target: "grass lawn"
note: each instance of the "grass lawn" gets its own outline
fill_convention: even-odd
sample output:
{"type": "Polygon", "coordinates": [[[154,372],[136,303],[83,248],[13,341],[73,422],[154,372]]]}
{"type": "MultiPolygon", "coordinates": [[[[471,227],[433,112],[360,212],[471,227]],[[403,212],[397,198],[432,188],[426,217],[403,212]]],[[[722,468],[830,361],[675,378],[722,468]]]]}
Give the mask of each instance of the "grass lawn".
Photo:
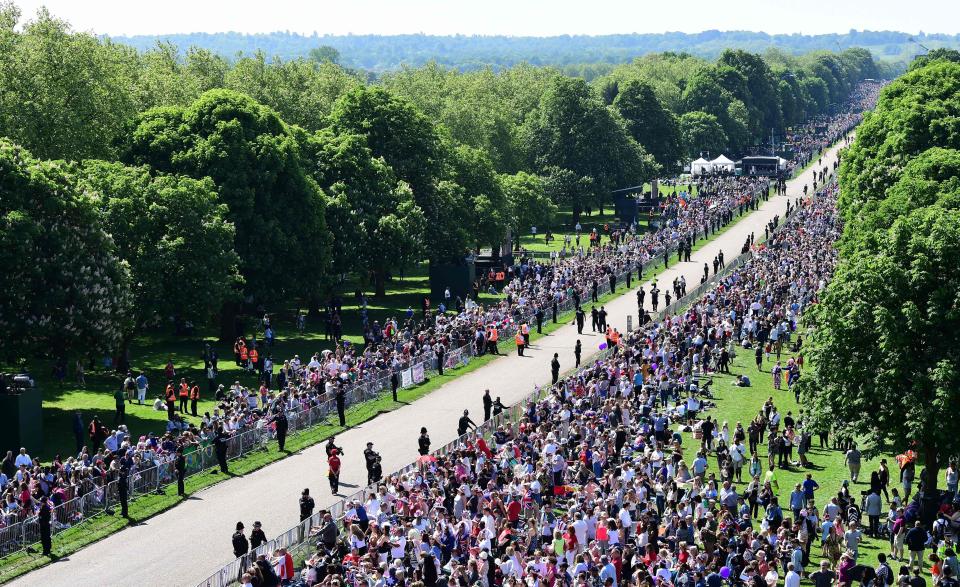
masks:
{"type": "MultiPolygon", "coordinates": [[[[125,422],[134,437],[163,430],[166,424],[166,412],[152,410],[153,399],[162,392],[166,382],[163,373],[168,358],[172,359],[179,377],[196,380],[201,389],[201,400],[198,405],[198,414],[214,410],[215,402],[208,392],[201,354],[205,341],[218,351],[220,372],[217,382],[228,385],[238,380],[247,385],[256,385],[256,378],[237,368],[233,362],[232,345],[219,343],[212,330],[190,337],[176,336],[155,330],[136,339],[131,349],[131,362],[134,370],[144,370],[151,384],[147,405],[127,405],[125,422]]],[[[113,425],[115,414],[113,392],[122,384],[122,377],[112,371],[101,368],[87,370],[85,387],[76,382],[73,362],[68,365],[68,375],[61,388],[52,376],[52,363],[48,361],[33,361],[29,366],[43,394],[43,411],[45,444],[42,450],[27,446],[29,453],[46,461],[59,454],[65,458],[75,453],[75,441],[72,430],[72,418],[75,411],[79,410],[86,425],[96,414],[108,427],[113,425]]],[[[408,306],[419,314],[422,298],[430,293],[425,264],[415,269],[412,274],[392,281],[385,297],[381,301],[368,296],[368,314],[370,319],[382,322],[390,317],[402,318],[408,306]]],[[[277,364],[298,353],[304,360],[314,353],[332,346],[332,342],[324,340],[323,324],[308,318],[304,334],[297,332],[293,325],[296,307],[275,317],[273,321],[278,340],[271,352],[277,364]]],[[[362,330],[358,302],[354,295],[356,282],[346,282],[341,289],[345,338],[356,343],[362,342],[362,330]]],[[[480,303],[488,303],[496,297],[483,293],[480,297],[480,303]]],[[[199,418],[187,416],[186,421],[199,422],[199,418]]]]}
{"type": "MultiPolygon", "coordinates": [[[[784,416],[791,411],[795,420],[804,408],[796,402],[793,392],[787,390],[785,380],[780,390],[775,389],[770,371],[776,360],[775,355],[763,363],[763,372],[758,371],[752,349],[740,349],[731,367],[731,375],[715,375],[713,389],[718,407],[708,413],[718,421],[718,426],[727,421],[732,435],[738,421],[746,428],[759,411],[768,397],[772,397],[780,413],[784,416]],[[735,387],[734,383],[737,374],[747,375],[752,383],[750,388],[735,387]]],[[[820,488],[816,493],[816,504],[822,515],[823,507],[839,490],[843,481],[849,479],[849,472],[844,463],[844,453],[830,448],[818,448],[819,442],[815,435],[811,451],[807,456],[812,466],[808,468],[794,467],[787,469],[778,469],[779,501],[786,517],[792,517],[789,511],[789,496],[795,484],[804,480],[806,473],[810,472],[820,488]]],[[[873,540],[864,535],[858,563],[876,566],[878,553],[889,554],[889,543],[884,540],[873,540]]],[[[859,503],[860,493],[868,488],[870,475],[879,465],[879,458],[863,460],[859,482],[850,484],[850,493],[859,503]]],[[[688,434],[684,437],[685,458],[691,461],[699,442],[688,434]]],[[[811,572],[821,559],[819,539],[815,539],[811,551],[811,572]]],[[[892,455],[885,455],[891,470],[891,487],[898,487],[896,463],[892,455]]],[[[757,448],[765,471],[767,462],[767,451],[765,443],[757,448]]],[[[709,471],[716,471],[716,458],[709,457],[709,471]]],[[[738,492],[743,490],[749,480],[745,470],[744,482],[738,486],[738,492]]],[[[780,364],[785,365],[791,355],[783,353],[780,364]]],[[[899,562],[890,561],[895,572],[899,572],[899,562]]],[[[887,510],[884,503],[884,524],[887,510]]],[[[862,519],[866,525],[867,519],[865,514],[862,519]]],[[[794,450],[794,459],[799,460],[794,450]]]]}
{"type": "MultiPolygon", "coordinates": [[[[558,212],[555,225],[551,234],[556,238],[549,243],[545,243],[545,227],[538,227],[538,235],[526,234],[519,236],[520,245],[530,251],[541,252],[559,251],[563,249],[565,236],[569,235],[571,239],[571,246],[576,247],[576,235],[572,209],[568,207],[564,207],[558,212]]],[[[605,224],[618,224],[619,220],[615,213],[612,204],[608,207],[604,207],[602,215],[595,208],[589,216],[585,212],[581,215],[580,222],[582,229],[581,245],[585,247],[589,245],[589,232],[595,228],[600,232],[605,224]]],[[[696,195],[696,186],[683,185],[677,186],[666,186],[660,185],[660,193],[664,195],[671,195],[679,189],[688,191],[696,195]]],[[[638,230],[643,231],[648,229],[648,223],[646,219],[638,219],[638,230]]],[[[650,183],[643,186],[647,191],[650,187],[650,183]]]]}

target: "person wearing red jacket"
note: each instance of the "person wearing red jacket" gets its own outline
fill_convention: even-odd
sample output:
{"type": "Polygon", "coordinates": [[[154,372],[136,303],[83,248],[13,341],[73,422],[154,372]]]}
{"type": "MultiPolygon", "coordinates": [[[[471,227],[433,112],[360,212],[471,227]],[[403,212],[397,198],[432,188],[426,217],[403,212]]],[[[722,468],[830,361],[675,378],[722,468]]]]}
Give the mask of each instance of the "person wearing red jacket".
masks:
{"type": "Polygon", "coordinates": [[[338,494],[339,484],[339,478],[341,467],[341,461],[338,455],[340,452],[336,449],[330,450],[330,455],[328,458],[328,477],[332,493],[335,495],[338,494]]]}

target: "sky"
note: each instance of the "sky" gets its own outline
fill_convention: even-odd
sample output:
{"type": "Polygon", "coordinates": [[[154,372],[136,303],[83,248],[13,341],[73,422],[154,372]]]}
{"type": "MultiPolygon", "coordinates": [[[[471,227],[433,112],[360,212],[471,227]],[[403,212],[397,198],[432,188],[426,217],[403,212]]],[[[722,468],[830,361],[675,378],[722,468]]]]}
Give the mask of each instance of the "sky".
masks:
{"type": "Polygon", "coordinates": [[[694,32],[714,29],[816,34],[866,29],[955,34],[960,32],[960,0],[680,0],[269,0],[13,0],[29,18],[43,5],[55,15],[68,21],[78,30],[117,36],[123,35],[237,31],[247,33],[287,31],[309,34],[402,34],[406,33],[512,35],[545,36],[571,34],[657,33],[671,31],[694,32]]]}

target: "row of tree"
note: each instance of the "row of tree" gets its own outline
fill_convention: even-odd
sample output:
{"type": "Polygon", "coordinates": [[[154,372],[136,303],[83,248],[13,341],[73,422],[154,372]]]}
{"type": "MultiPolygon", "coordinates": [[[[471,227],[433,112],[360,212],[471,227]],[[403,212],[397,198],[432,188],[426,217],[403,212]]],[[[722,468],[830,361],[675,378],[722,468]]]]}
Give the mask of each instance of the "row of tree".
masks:
{"type": "Polygon", "coordinates": [[[815,403],[811,412],[821,425],[867,439],[873,450],[915,450],[922,456],[926,471],[925,488],[936,488],[938,472],[960,448],[960,437],[953,419],[960,397],[960,124],[960,64],[943,59],[928,59],[885,89],[876,108],[858,128],[856,140],[846,154],[840,170],[840,208],[845,224],[839,247],[840,258],[836,274],[812,314],[816,329],[809,342],[813,375],[805,380],[805,393],[815,403]]]}
{"type": "Polygon", "coordinates": [[[261,49],[288,60],[306,56],[319,45],[340,54],[343,63],[349,66],[379,72],[395,70],[405,64],[418,67],[434,61],[463,70],[512,67],[523,62],[562,68],[569,66],[593,68],[627,63],[639,55],[669,51],[684,51],[704,58],[715,59],[727,48],[737,48],[759,53],[771,46],[793,54],[834,49],[838,47],[867,47],[889,59],[901,59],[895,65],[903,67],[916,52],[918,45],[960,47],[960,35],[930,34],[913,34],[891,31],[849,31],[845,33],[813,35],[796,34],[768,34],[763,32],[710,30],[696,33],[671,32],[659,33],[596,35],[561,35],[545,37],[527,37],[492,35],[433,35],[419,34],[397,35],[304,35],[288,32],[249,34],[236,32],[210,33],[193,33],[115,37],[114,40],[146,50],[155,46],[158,41],[170,41],[182,47],[197,46],[225,55],[251,54],[261,49]]]}
{"type": "MultiPolygon", "coordinates": [[[[600,202],[615,188],[637,185],[674,166],[682,152],[676,132],[695,136],[690,144],[706,143],[725,131],[717,115],[735,111],[745,134],[821,112],[824,100],[804,101],[801,112],[786,109],[775,88],[779,70],[757,55],[731,51],[715,64],[676,54],[638,62],[615,77],[593,85],[550,69],[522,66],[498,73],[488,70],[465,74],[436,66],[404,70],[371,84],[334,64],[330,54],[317,51],[311,59],[268,61],[262,54],[232,62],[202,50],[191,50],[182,60],[171,45],[143,53],[79,32],[44,12],[22,26],[15,6],[0,6],[0,129],[6,173],[0,180],[0,231],[11,268],[3,277],[12,286],[0,294],[0,325],[19,335],[0,337],[9,356],[48,348],[60,356],[80,347],[90,352],[126,345],[142,327],[170,317],[202,324],[218,313],[229,330],[238,301],[267,306],[296,299],[314,303],[327,291],[335,275],[354,272],[383,294],[388,274],[416,261],[457,262],[469,251],[502,243],[507,230],[550,225],[558,206],[571,206],[574,213],[600,202]],[[668,91],[649,82],[647,64],[672,64],[676,87],[700,88],[672,104],[668,91]],[[706,103],[713,90],[727,105],[706,103]]],[[[808,67],[790,64],[796,80],[822,74],[831,99],[840,99],[855,80],[873,74],[868,53],[814,56],[808,67]]]]}

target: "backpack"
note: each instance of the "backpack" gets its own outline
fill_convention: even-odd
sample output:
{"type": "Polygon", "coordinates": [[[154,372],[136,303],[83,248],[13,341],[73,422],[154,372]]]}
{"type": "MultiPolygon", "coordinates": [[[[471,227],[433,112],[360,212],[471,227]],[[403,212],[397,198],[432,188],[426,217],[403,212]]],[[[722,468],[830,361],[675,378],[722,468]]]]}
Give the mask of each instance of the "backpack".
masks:
{"type": "Polygon", "coordinates": [[[894,579],[893,572],[890,566],[886,563],[881,563],[877,570],[877,578],[880,579],[882,585],[891,585],[894,583],[894,579]]]}

